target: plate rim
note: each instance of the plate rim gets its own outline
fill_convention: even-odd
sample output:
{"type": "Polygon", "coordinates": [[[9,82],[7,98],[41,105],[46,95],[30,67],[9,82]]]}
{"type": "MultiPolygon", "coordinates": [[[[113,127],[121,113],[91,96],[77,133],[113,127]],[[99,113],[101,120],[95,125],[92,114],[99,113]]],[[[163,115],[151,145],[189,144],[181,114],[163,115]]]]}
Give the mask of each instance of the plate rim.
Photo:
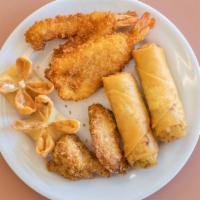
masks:
{"type": "MultiPolygon", "coordinates": [[[[179,36],[182,43],[184,44],[185,48],[189,54],[192,61],[195,63],[194,70],[196,70],[198,80],[199,80],[200,83],[200,68],[195,66],[199,66],[199,63],[194,51],[190,45],[190,44],[178,27],[163,14],[159,11],[151,6],[143,2],[135,0],[127,0],[125,1],[132,2],[133,2],[144,8],[150,10],[150,12],[154,13],[166,23],[175,33],[179,36]]],[[[199,133],[196,135],[195,139],[192,144],[193,145],[189,153],[185,157],[179,165],[179,169],[178,167],[176,171],[174,171],[163,180],[162,183],[155,185],[153,189],[151,187],[151,190],[146,192],[137,199],[143,199],[157,192],[165,186],[173,179],[176,177],[176,176],[183,168],[188,161],[192,154],[198,142],[200,134],[200,128],[200,124],[199,124],[196,129],[197,129],[199,133]]],[[[57,197],[53,194],[49,194],[47,191],[43,190],[37,185],[32,182],[28,182],[28,181],[21,171],[20,172],[19,168],[15,167],[14,166],[11,159],[7,156],[6,157],[6,152],[2,151],[1,144],[0,145],[0,152],[8,165],[17,176],[19,178],[29,187],[41,195],[48,198],[53,199],[57,199],[57,197]]],[[[52,1],[42,6],[33,12],[20,22],[10,34],[3,44],[1,49],[0,50],[0,55],[1,55],[7,43],[18,30],[21,26],[26,20],[34,15],[40,10],[51,4],[55,4],[58,2],[56,1],[52,1]]],[[[68,2],[65,0],[60,0],[58,1],[63,1],[68,2]]]]}

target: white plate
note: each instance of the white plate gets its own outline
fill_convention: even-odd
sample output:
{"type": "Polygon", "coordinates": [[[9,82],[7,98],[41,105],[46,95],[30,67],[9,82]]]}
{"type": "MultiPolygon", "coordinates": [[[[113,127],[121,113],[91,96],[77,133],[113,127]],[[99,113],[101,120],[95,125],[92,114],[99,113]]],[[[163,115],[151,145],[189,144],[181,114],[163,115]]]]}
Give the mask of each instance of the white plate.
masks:
{"type": "MultiPolygon", "coordinates": [[[[184,165],[190,156],[196,144],[199,137],[200,127],[200,121],[199,117],[200,109],[200,87],[199,66],[196,58],[190,46],[183,36],[172,23],[157,11],[143,3],[130,0],[89,0],[85,1],[77,0],[62,0],[55,1],[43,7],[34,13],[19,25],[7,40],[2,49],[0,57],[0,61],[1,71],[14,62],[17,57],[31,50],[24,41],[23,34],[26,29],[36,20],[46,17],[53,16],[60,14],[65,14],[81,12],[89,12],[97,10],[110,10],[119,12],[130,10],[135,10],[140,14],[146,11],[151,12],[157,21],[157,25],[147,38],[147,41],[159,43],[165,49],[172,74],[175,80],[181,98],[183,102],[188,124],[188,135],[184,138],[175,142],[161,146],[158,160],[159,164],[155,167],[143,170],[131,170],[124,176],[114,176],[110,178],[97,178],[93,180],[86,180],[75,182],[71,182],[46,170],[44,160],[37,156],[34,150],[32,141],[21,133],[17,133],[8,127],[18,116],[14,110],[9,105],[1,95],[0,98],[0,119],[1,123],[0,140],[1,153],[9,165],[18,176],[28,185],[36,191],[51,199],[90,200],[108,200],[113,199],[118,200],[125,199],[140,199],[144,198],[158,190],[171,180],[180,170],[184,165]]],[[[77,103],[63,102],[58,99],[55,94],[52,95],[57,107],[68,117],[75,117],[88,125],[84,128],[82,128],[79,134],[84,141],[87,137],[87,145],[89,146],[89,139],[87,109],[88,105],[94,102],[99,102],[108,107],[110,106],[104,94],[103,88],[94,95],[88,99],[77,103]],[[63,107],[65,103],[69,106],[67,108],[63,107]],[[72,115],[68,114],[71,109],[72,115]]],[[[32,54],[31,58],[35,64],[42,63],[45,67],[50,50],[59,42],[51,42],[46,49],[47,50],[32,54]]],[[[126,70],[133,72],[135,63],[131,62],[126,70]]]]}

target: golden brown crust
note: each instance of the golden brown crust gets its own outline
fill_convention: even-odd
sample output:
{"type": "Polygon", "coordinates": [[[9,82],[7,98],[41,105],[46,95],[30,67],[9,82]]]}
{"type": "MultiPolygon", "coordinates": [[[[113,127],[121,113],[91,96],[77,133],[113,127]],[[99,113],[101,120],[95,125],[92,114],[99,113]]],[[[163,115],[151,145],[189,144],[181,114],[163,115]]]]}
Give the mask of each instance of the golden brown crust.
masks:
{"type": "Polygon", "coordinates": [[[89,107],[88,113],[89,111],[89,119],[90,131],[92,139],[92,143],[95,151],[95,153],[100,162],[106,169],[112,173],[122,173],[126,172],[127,168],[127,164],[120,148],[119,137],[119,135],[114,117],[111,111],[110,111],[105,108],[100,104],[94,104],[89,107]]]}
{"type": "Polygon", "coordinates": [[[46,77],[53,83],[58,92],[58,95],[64,100],[73,100],[77,101],[88,97],[94,93],[97,89],[101,87],[102,83],[102,78],[115,73],[121,71],[124,67],[129,61],[131,52],[134,44],[138,42],[143,39],[148,32],[152,26],[152,21],[155,21],[149,13],[145,13],[137,22],[130,32],[123,33],[121,32],[104,35],[101,34],[83,43],[81,43],[77,38],[77,45],[65,45],[54,51],[54,53],[51,59],[50,66],[45,73],[46,77]]]}
{"type": "Polygon", "coordinates": [[[85,33],[90,28],[92,28],[88,16],[84,16],[83,14],[75,14],[77,15],[61,16],[57,16],[54,18],[49,18],[39,21],[36,22],[25,32],[25,36],[26,42],[30,43],[33,49],[36,50],[40,50],[44,48],[45,44],[45,42],[54,39],[58,38],[63,39],[68,37],[73,36],[78,32],[84,31],[85,29],[85,33]],[[80,28],[79,30],[80,24],[84,24],[83,28],[86,28],[82,30],[80,28]]]}
{"type": "Polygon", "coordinates": [[[122,70],[129,61],[131,56],[132,44],[130,43],[126,34],[118,33],[117,34],[109,35],[103,37],[99,37],[98,39],[89,41],[73,49],[72,51],[65,53],[61,56],[57,56],[57,54],[53,54],[50,65],[50,67],[46,70],[45,75],[54,85],[57,90],[60,97],[65,100],[80,100],[88,97],[94,93],[102,84],[102,77],[109,75],[122,70]]]}
{"type": "Polygon", "coordinates": [[[75,36],[82,38],[89,37],[94,34],[102,34],[106,33],[107,34],[111,32],[118,27],[117,23],[119,20],[119,26],[127,26],[133,24],[137,20],[136,16],[134,12],[129,12],[124,15],[117,15],[113,13],[109,12],[94,12],[89,14],[83,14],[79,13],[74,15],[58,16],[54,18],[49,18],[39,21],[35,22],[25,33],[25,38],[27,42],[31,44],[32,48],[35,50],[40,50],[44,48],[46,42],[50,40],[58,38],[63,39],[75,36]]]}
{"type": "Polygon", "coordinates": [[[47,163],[47,167],[49,171],[55,172],[71,180],[77,180],[89,178],[93,178],[95,174],[102,176],[109,176],[109,172],[105,169],[91,153],[87,148],[80,140],[77,135],[65,135],[57,142],[53,152],[53,158],[47,163]]]}

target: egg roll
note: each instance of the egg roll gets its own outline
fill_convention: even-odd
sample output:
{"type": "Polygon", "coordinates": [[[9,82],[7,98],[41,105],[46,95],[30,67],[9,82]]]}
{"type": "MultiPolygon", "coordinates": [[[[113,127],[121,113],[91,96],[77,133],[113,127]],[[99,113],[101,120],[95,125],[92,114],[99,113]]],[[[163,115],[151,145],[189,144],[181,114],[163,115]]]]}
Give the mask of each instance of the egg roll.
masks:
{"type": "Polygon", "coordinates": [[[182,137],[186,134],[186,123],[185,116],[182,104],[179,97],[176,87],[168,66],[165,55],[164,50],[155,44],[146,44],[140,48],[133,51],[133,56],[136,62],[136,67],[139,75],[146,99],[150,111],[151,119],[151,126],[155,137],[159,140],[163,142],[169,142],[182,137]]]}
{"type": "Polygon", "coordinates": [[[125,155],[128,162],[131,166],[142,167],[147,167],[153,165],[157,163],[157,156],[159,148],[156,141],[152,135],[152,132],[150,126],[150,122],[148,114],[143,100],[141,94],[139,90],[136,82],[130,73],[123,72],[117,74],[106,77],[103,78],[103,82],[106,93],[111,104],[114,115],[116,119],[117,125],[120,133],[122,137],[125,155]]]}

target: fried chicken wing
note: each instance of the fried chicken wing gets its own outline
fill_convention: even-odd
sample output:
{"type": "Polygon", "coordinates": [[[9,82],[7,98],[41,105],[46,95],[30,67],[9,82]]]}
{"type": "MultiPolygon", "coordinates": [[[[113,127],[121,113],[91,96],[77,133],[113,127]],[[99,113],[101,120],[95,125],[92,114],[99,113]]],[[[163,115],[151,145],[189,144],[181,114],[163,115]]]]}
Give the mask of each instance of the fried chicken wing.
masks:
{"type": "Polygon", "coordinates": [[[30,43],[34,50],[42,50],[45,46],[45,42],[54,39],[58,38],[63,39],[71,37],[76,36],[83,39],[83,40],[95,34],[107,34],[112,32],[113,30],[125,27],[135,23],[137,19],[135,12],[128,12],[124,14],[116,14],[109,12],[94,12],[89,14],[80,14],[62,16],[58,16],[54,18],[49,18],[36,22],[25,32],[25,36],[26,42],[30,43]]]}
{"type": "Polygon", "coordinates": [[[90,131],[92,139],[92,143],[97,157],[100,162],[109,172],[114,173],[123,173],[125,172],[127,168],[127,164],[120,148],[119,137],[119,135],[114,117],[111,111],[110,111],[105,108],[100,104],[94,104],[89,107],[88,113],[89,111],[89,119],[90,131]]]}
{"type": "Polygon", "coordinates": [[[68,179],[73,180],[78,180],[82,179],[91,178],[95,175],[105,176],[105,177],[109,176],[109,173],[99,162],[91,153],[87,148],[80,140],[77,135],[65,135],[57,142],[53,152],[53,159],[52,159],[47,163],[47,167],[49,171],[55,172],[63,176],[68,179]]]}
{"type": "Polygon", "coordinates": [[[61,49],[55,50],[52,57],[50,62],[50,66],[45,72],[46,78],[50,80],[54,85],[57,90],[60,97],[65,100],[73,100],[77,101],[88,97],[94,93],[102,84],[102,77],[110,75],[117,72],[121,71],[131,58],[131,52],[134,44],[144,39],[145,36],[148,32],[154,25],[155,21],[149,13],[145,13],[137,22],[133,29],[129,32],[124,33],[120,32],[98,37],[94,39],[89,40],[81,45],[73,46],[65,51],[65,47],[62,46],[61,49]]]}

